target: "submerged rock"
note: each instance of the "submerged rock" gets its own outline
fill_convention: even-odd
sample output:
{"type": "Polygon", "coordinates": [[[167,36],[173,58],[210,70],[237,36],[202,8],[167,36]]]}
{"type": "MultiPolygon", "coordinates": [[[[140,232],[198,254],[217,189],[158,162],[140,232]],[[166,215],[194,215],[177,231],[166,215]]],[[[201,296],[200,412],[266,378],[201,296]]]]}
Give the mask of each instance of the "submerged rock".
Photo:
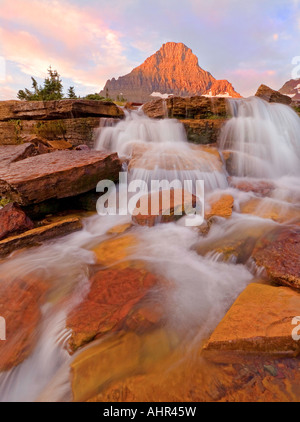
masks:
{"type": "Polygon", "coordinates": [[[52,198],[58,199],[77,195],[94,189],[99,181],[106,179],[117,181],[121,167],[121,163],[116,153],[109,154],[93,151],[57,151],[50,154],[45,154],[32,157],[10,165],[9,168],[0,168],[0,195],[4,196],[19,203],[24,206],[45,201],[52,198]]]}
{"type": "Polygon", "coordinates": [[[90,290],[86,298],[68,315],[66,324],[67,328],[73,331],[68,343],[71,351],[74,352],[80,347],[106,333],[119,330],[127,317],[133,309],[135,305],[143,299],[150,289],[158,283],[157,277],[144,269],[134,268],[126,267],[128,268],[113,268],[100,271],[93,276],[90,281],[90,290]]]}
{"type": "Polygon", "coordinates": [[[295,288],[300,289],[300,227],[296,226],[288,226],[274,229],[266,235],[261,237],[257,243],[253,252],[253,258],[257,265],[264,267],[271,280],[281,285],[286,285],[295,288]]]}
{"type": "Polygon", "coordinates": [[[10,235],[19,233],[28,230],[33,229],[34,225],[30,219],[20,207],[15,203],[10,203],[0,210],[0,240],[10,235]]]}
{"type": "Polygon", "coordinates": [[[252,283],[247,287],[237,299],[214,331],[203,349],[203,353],[206,357],[222,361],[229,359],[235,359],[236,353],[266,353],[271,355],[288,356],[296,356],[300,351],[300,343],[296,341],[292,338],[292,319],[299,314],[300,304],[300,296],[297,292],[285,287],[275,287],[264,284],[252,283]]]}
{"type": "Polygon", "coordinates": [[[0,341],[0,371],[6,371],[19,364],[27,358],[35,346],[37,337],[35,331],[37,328],[41,318],[40,306],[43,302],[46,289],[46,284],[31,276],[12,280],[5,278],[0,279],[0,315],[6,320],[6,341],[0,341]]]}

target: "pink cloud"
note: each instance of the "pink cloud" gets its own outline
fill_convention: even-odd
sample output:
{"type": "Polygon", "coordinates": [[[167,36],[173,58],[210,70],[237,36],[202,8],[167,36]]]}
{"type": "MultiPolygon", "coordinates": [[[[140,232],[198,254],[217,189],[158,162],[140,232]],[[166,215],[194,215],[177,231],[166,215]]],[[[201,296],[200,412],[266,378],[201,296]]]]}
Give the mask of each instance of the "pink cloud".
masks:
{"type": "Polygon", "coordinates": [[[124,54],[124,50],[121,41],[122,35],[116,31],[112,30],[93,10],[87,10],[66,1],[47,0],[43,1],[37,0],[2,0],[0,12],[0,18],[10,24],[0,29],[0,39],[5,40],[2,44],[1,48],[3,56],[8,60],[15,62],[22,72],[31,75],[44,77],[46,70],[50,64],[57,69],[64,77],[73,79],[77,83],[100,90],[106,80],[112,76],[127,73],[132,67],[124,54]]]}

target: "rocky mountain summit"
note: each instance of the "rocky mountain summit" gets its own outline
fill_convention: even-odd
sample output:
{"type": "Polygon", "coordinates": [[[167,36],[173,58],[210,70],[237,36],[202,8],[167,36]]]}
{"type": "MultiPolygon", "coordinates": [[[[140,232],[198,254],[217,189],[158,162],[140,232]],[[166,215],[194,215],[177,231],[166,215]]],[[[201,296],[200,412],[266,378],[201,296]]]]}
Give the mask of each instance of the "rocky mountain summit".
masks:
{"type": "Polygon", "coordinates": [[[293,102],[299,102],[300,104],[300,79],[292,79],[288,81],[279,89],[279,91],[280,93],[290,97],[291,98],[293,102]]]}
{"type": "Polygon", "coordinates": [[[107,81],[100,95],[106,95],[114,99],[121,95],[129,101],[146,102],[154,98],[152,96],[169,95],[173,95],[186,97],[200,95],[212,96],[241,97],[234,89],[231,83],[226,80],[216,80],[211,74],[200,67],[198,63],[198,59],[191,49],[182,43],[168,42],[161,47],[155,54],[146,59],[144,63],[134,69],[128,74],[117,79],[113,78],[107,81]]]}

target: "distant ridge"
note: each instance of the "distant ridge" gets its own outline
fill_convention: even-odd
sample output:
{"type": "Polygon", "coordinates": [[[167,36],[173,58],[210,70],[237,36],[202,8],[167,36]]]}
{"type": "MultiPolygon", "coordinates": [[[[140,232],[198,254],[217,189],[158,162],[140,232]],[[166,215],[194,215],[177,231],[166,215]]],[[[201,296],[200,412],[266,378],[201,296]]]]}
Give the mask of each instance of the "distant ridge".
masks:
{"type": "Polygon", "coordinates": [[[213,96],[242,97],[234,89],[231,83],[226,80],[217,80],[208,72],[204,70],[199,66],[197,57],[193,54],[192,50],[182,43],[168,42],[161,47],[155,54],[146,59],[144,63],[134,69],[128,74],[115,79],[108,80],[100,94],[115,99],[122,96],[129,101],[144,102],[153,99],[152,92],[156,95],[168,95],[187,96],[202,95],[213,96]]]}

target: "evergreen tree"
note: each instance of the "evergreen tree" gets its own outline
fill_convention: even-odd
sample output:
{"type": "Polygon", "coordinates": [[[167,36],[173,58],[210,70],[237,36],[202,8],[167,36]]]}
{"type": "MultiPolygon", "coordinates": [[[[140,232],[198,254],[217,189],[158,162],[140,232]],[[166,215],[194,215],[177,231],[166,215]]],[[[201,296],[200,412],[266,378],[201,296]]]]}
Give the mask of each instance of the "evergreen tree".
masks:
{"type": "Polygon", "coordinates": [[[68,98],[71,99],[76,99],[77,97],[75,93],[74,87],[72,85],[70,88],[69,86],[68,93],[68,98]]]}
{"type": "Polygon", "coordinates": [[[63,86],[61,81],[60,76],[56,70],[52,70],[51,65],[48,70],[49,77],[45,78],[43,87],[39,86],[36,80],[31,76],[32,81],[32,85],[33,91],[28,90],[30,89],[25,88],[25,90],[19,90],[17,96],[20,100],[33,101],[38,101],[59,100],[63,98],[63,86]]]}

